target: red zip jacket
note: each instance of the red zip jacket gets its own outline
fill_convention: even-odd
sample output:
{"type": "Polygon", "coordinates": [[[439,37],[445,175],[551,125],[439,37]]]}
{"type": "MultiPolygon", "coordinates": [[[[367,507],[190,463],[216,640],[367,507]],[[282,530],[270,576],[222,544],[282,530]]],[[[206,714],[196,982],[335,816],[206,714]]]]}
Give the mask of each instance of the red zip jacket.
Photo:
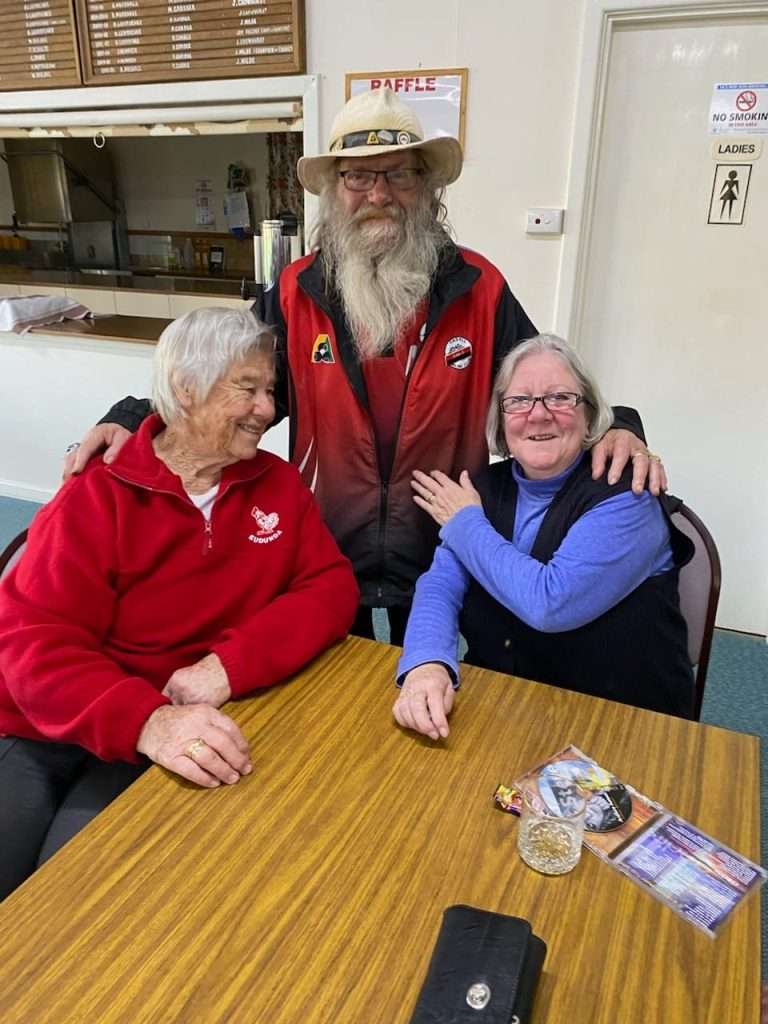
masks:
{"type": "Polygon", "coordinates": [[[480,254],[450,246],[432,285],[422,340],[412,353],[391,472],[387,478],[382,475],[362,370],[337,300],[322,277],[321,262],[313,255],[293,263],[282,272],[279,283],[279,308],[272,307],[266,314],[283,336],[287,357],[291,427],[291,460],[298,466],[343,552],[352,560],[365,605],[391,605],[409,602],[416,579],[429,565],[437,540],[437,526],[413,501],[410,481],[413,469],[439,469],[456,479],[463,468],[476,473],[489,462],[484,429],[495,368],[514,344],[537,333],[497,269],[480,254]]]}
{"type": "Polygon", "coordinates": [[[0,734],[78,744],[105,760],[137,761],[136,742],[147,717],[167,700],[160,692],[173,672],[215,651],[226,671],[234,697],[270,685],[290,675],[328,645],[344,636],[357,610],[358,590],[348,562],[341,554],[295,468],[265,451],[224,469],[209,525],[184,491],[180,480],[154,455],[151,438],[164,425],[153,415],[126,444],[112,466],[93,459],[82,476],[71,479],[34,519],[23,559],[0,586],[0,734]]]}

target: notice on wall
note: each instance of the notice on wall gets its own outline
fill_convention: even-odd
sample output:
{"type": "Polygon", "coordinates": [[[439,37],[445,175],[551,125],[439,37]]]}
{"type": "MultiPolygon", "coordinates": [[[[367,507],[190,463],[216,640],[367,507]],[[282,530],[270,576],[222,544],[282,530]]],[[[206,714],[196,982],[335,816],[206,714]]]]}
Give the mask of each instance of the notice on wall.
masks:
{"type": "Polygon", "coordinates": [[[0,24],[2,28],[2,40],[0,44],[0,91],[52,87],[63,87],[81,84],[72,0],[0,0],[0,24]]]}
{"type": "Polygon", "coordinates": [[[304,0],[109,0],[76,0],[83,50],[83,75],[85,83],[142,82],[298,73],[304,70],[304,0]]]}
{"type": "Polygon", "coordinates": [[[708,217],[708,224],[722,224],[739,225],[743,224],[747,198],[752,168],[752,164],[718,164],[715,170],[708,217]]]}
{"type": "Polygon", "coordinates": [[[426,138],[450,135],[464,144],[464,127],[468,70],[464,69],[445,69],[354,73],[346,74],[346,98],[383,86],[391,89],[406,103],[412,106],[424,129],[426,138]]]}
{"type": "Polygon", "coordinates": [[[709,134],[768,134],[768,83],[718,83],[714,85],[709,117],[709,134]]]}
{"type": "Polygon", "coordinates": [[[206,178],[202,178],[196,180],[195,195],[195,224],[199,226],[206,226],[211,227],[215,225],[215,216],[213,202],[214,198],[212,194],[212,179],[206,178]]]}

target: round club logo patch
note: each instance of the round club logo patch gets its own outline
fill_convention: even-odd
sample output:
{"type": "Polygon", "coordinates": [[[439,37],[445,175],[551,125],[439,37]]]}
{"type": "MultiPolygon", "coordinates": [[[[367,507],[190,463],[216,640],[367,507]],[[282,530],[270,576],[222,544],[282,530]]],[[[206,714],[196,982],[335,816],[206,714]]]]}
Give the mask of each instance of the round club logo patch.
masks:
{"type": "Polygon", "coordinates": [[[386,144],[392,144],[394,141],[394,136],[392,132],[386,129],[384,130],[378,130],[378,137],[380,142],[386,144]]]}
{"type": "Polygon", "coordinates": [[[411,139],[410,134],[407,132],[403,131],[398,133],[397,138],[397,143],[400,145],[406,145],[410,143],[411,139]]]}
{"type": "Polygon", "coordinates": [[[464,369],[470,364],[472,357],[472,344],[468,339],[461,337],[454,337],[446,343],[445,350],[445,362],[447,366],[456,369],[464,369]]]}

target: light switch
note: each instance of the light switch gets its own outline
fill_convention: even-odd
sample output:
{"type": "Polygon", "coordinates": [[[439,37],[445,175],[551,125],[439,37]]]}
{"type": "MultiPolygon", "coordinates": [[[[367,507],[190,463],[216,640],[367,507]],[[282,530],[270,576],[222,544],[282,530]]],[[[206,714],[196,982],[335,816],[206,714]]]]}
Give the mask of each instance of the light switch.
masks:
{"type": "Polygon", "coordinates": [[[562,234],[564,209],[542,208],[534,208],[527,211],[526,233],[533,234],[562,234]]]}

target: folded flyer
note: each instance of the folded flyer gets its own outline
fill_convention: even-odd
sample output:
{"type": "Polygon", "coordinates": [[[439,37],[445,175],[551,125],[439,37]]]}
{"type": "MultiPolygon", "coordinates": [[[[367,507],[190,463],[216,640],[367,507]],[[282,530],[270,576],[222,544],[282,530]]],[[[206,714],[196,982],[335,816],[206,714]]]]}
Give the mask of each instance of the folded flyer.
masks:
{"type": "Polygon", "coordinates": [[[604,861],[612,865],[710,936],[714,936],[734,908],[750,893],[758,890],[768,876],[764,869],[701,831],[621,781],[576,747],[569,745],[517,780],[513,788],[499,787],[494,799],[503,809],[519,814],[521,789],[534,786],[547,806],[555,813],[568,811],[574,795],[586,798],[584,845],[604,861]]]}
{"type": "Polygon", "coordinates": [[[766,878],[765,870],[673,814],[665,813],[640,837],[622,850],[615,858],[617,868],[708,934],[714,935],[730,913],[750,892],[759,888],[766,878]]]}

